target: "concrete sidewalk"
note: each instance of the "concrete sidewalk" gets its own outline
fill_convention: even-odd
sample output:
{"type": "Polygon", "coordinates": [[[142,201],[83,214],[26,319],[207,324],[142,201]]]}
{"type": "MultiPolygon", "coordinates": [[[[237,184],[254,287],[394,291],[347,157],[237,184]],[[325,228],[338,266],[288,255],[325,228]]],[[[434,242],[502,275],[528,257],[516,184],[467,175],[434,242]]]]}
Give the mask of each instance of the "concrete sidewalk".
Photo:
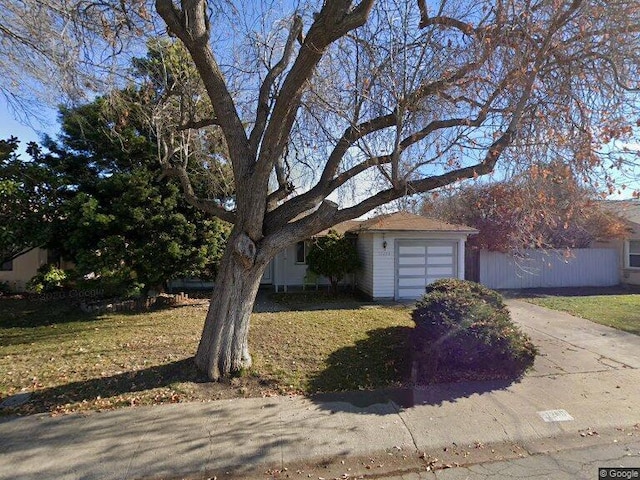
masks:
{"type": "Polygon", "coordinates": [[[482,382],[417,388],[403,397],[376,393],[320,399],[285,397],[223,401],[127,409],[88,415],[72,415],[54,418],[44,415],[0,420],[0,479],[103,479],[170,478],[199,473],[222,478],[228,471],[242,476],[244,472],[255,472],[256,467],[281,469],[301,462],[371,455],[375,452],[399,453],[414,458],[420,453],[440,452],[453,446],[516,444],[529,454],[560,449],[566,441],[592,440],[592,433],[631,427],[640,422],[640,337],[519,301],[508,302],[515,320],[531,335],[541,351],[534,368],[520,383],[482,382]],[[573,420],[545,421],[543,416],[559,419],[558,410],[565,410],[573,420]]]}

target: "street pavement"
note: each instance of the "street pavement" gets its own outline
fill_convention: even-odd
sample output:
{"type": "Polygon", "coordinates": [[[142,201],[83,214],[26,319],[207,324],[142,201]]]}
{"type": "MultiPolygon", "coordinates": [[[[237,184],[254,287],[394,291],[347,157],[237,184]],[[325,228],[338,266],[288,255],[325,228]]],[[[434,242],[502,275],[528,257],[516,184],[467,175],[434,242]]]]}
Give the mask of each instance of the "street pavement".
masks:
{"type": "Polygon", "coordinates": [[[519,382],[475,382],[417,388],[400,392],[359,393],[314,398],[278,397],[130,408],[108,412],[57,417],[39,415],[0,420],[0,479],[80,479],[327,478],[459,479],[466,478],[597,478],[597,467],[607,462],[640,467],[640,337],[516,300],[508,301],[513,317],[541,349],[532,371],[519,382]]]}

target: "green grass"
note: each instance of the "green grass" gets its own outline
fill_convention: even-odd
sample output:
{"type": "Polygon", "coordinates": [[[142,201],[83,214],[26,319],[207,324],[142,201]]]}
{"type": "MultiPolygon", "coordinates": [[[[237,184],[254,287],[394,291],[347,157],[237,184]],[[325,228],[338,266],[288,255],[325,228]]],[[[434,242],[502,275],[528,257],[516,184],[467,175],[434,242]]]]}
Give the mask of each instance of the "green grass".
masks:
{"type": "Polygon", "coordinates": [[[539,298],[527,298],[529,302],[552,309],[566,312],[595,322],[638,335],[640,335],[640,294],[628,294],[626,295],[601,295],[579,296],[550,296],[539,298]]]}
{"type": "Polygon", "coordinates": [[[310,393],[388,387],[405,380],[409,370],[408,335],[412,324],[409,309],[368,305],[352,299],[333,303],[323,310],[290,309],[281,312],[253,314],[250,335],[250,345],[255,365],[242,376],[225,383],[209,383],[195,368],[191,358],[196,348],[206,312],[206,306],[190,306],[133,314],[108,314],[97,316],[81,313],[77,308],[61,302],[40,302],[0,298],[0,399],[25,391],[34,393],[29,403],[15,409],[0,412],[25,414],[41,412],[61,413],[70,411],[110,409],[124,406],[286,393],[310,393]]]}

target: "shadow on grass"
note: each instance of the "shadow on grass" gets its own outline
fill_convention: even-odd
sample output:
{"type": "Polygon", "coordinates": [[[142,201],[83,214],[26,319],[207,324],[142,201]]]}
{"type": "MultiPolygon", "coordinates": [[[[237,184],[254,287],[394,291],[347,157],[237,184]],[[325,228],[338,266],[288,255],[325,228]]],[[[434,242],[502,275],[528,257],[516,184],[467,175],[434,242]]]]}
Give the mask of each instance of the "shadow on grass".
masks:
{"type": "Polygon", "coordinates": [[[93,314],[86,313],[81,311],[76,302],[68,300],[46,300],[22,298],[2,298],[0,301],[0,329],[17,328],[33,328],[58,324],[77,322],[89,322],[97,320],[99,317],[93,314]]]}
{"type": "Polygon", "coordinates": [[[167,387],[178,382],[185,382],[204,383],[209,381],[205,375],[197,370],[193,357],[136,371],[125,372],[115,375],[74,382],[54,387],[47,388],[34,392],[28,404],[17,410],[8,409],[2,413],[8,414],[17,413],[25,413],[32,414],[37,413],[52,412],[67,404],[93,400],[98,397],[105,399],[128,393],[142,392],[156,388],[167,387]]]}
{"type": "Polygon", "coordinates": [[[313,401],[322,407],[332,411],[344,411],[355,412],[363,408],[362,413],[376,413],[381,415],[397,413],[397,407],[408,408],[418,405],[439,405],[445,402],[453,402],[457,399],[508,388],[511,384],[520,380],[521,376],[479,381],[472,378],[454,383],[443,383],[428,385],[413,385],[411,381],[411,368],[410,335],[413,328],[405,327],[390,327],[368,331],[366,339],[357,341],[353,346],[345,347],[335,351],[327,358],[327,368],[311,379],[309,391],[316,392],[312,397],[313,401]]]}
{"type": "Polygon", "coordinates": [[[342,291],[335,295],[325,289],[321,290],[296,291],[284,293],[277,293],[264,291],[259,293],[256,303],[256,312],[268,311],[307,311],[330,310],[352,310],[379,305],[379,303],[373,301],[358,292],[342,291]]]}

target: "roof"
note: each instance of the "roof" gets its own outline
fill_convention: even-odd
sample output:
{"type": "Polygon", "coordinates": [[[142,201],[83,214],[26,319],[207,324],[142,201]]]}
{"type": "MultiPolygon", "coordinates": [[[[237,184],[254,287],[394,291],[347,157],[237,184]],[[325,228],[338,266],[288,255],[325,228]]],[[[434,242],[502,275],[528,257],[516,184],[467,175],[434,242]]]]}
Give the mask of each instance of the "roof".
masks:
{"type": "MultiPolygon", "coordinates": [[[[470,234],[478,233],[478,230],[467,226],[447,223],[443,221],[427,217],[406,212],[401,211],[393,213],[377,216],[363,221],[351,220],[338,224],[330,229],[342,234],[349,232],[354,233],[369,231],[405,231],[428,232],[452,232],[470,234]]],[[[318,233],[323,236],[328,230],[318,233]]]]}
{"type": "Polygon", "coordinates": [[[600,203],[606,210],[619,216],[624,219],[634,223],[640,224],[640,200],[607,200],[600,203]]]}
{"type": "Polygon", "coordinates": [[[640,200],[604,200],[598,203],[603,209],[622,218],[627,223],[633,238],[640,235],[640,200]]]}

